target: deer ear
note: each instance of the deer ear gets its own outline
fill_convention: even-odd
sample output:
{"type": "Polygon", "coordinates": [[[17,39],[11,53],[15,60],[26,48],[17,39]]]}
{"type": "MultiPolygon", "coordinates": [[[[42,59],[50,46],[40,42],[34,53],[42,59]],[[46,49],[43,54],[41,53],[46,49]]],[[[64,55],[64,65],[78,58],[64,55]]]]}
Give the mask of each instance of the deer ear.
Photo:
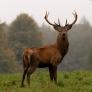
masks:
{"type": "Polygon", "coordinates": [[[66,29],[67,31],[71,29],[72,27],[72,25],[66,25],[66,29]]]}
{"type": "Polygon", "coordinates": [[[57,25],[53,26],[53,27],[56,31],[60,32],[60,26],[55,26],[57,25]]]}
{"type": "Polygon", "coordinates": [[[66,27],[67,26],[62,27],[58,25],[57,27],[56,25],[52,27],[56,30],[56,31],[61,32],[65,30],[70,29],[66,27]]]}
{"type": "Polygon", "coordinates": [[[58,27],[54,25],[53,28],[56,30],[58,30],[58,27]]]}

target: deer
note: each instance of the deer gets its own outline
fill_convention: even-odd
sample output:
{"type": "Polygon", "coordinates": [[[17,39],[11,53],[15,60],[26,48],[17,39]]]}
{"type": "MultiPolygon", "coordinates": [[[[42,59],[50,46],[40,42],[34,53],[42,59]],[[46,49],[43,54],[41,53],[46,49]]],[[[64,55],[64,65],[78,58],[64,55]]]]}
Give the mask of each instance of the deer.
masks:
{"type": "Polygon", "coordinates": [[[48,19],[48,15],[50,14],[46,12],[44,19],[45,19],[47,23],[53,27],[55,31],[56,30],[58,33],[57,38],[55,43],[41,47],[37,48],[33,47],[35,48],[25,48],[24,52],[23,53],[23,62],[24,70],[21,83],[21,87],[24,87],[24,82],[26,75],[27,77],[27,82],[29,87],[30,85],[30,77],[33,72],[38,68],[43,68],[47,67],[49,71],[50,79],[50,80],[55,82],[57,85],[57,68],[58,66],[62,61],[64,57],[67,53],[69,48],[68,33],[68,32],[76,22],[78,17],[76,12],[73,13],[74,19],[72,23],[71,24],[67,23],[67,18],[66,21],[65,26],[61,26],[60,21],[58,18],[58,23],[51,23],[48,19]]]}

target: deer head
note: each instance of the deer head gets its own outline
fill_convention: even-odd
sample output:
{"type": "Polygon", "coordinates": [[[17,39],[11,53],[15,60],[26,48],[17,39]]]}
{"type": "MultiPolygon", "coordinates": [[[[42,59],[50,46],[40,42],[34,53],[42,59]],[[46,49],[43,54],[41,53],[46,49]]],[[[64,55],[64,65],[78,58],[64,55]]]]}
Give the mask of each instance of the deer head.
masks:
{"type": "Polygon", "coordinates": [[[67,23],[67,18],[66,21],[65,26],[61,26],[60,23],[59,17],[58,20],[58,24],[54,22],[55,23],[51,23],[48,19],[49,12],[48,14],[46,11],[45,17],[44,17],[48,24],[52,25],[56,31],[57,30],[62,36],[65,36],[68,30],[70,30],[75,23],[76,23],[77,19],[77,13],[75,11],[73,14],[75,19],[74,20],[71,24],[67,23]]]}
{"type": "Polygon", "coordinates": [[[49,12],[48,14],[46,11],[45,17],[44,17],[48,24],[52,25],[56,31],[57,30],[59,32],[63,31],[67,31],[71,29],[74,24],[76,23],[77,19],[77,13],[75,12],[71,14],[73,14],[75,19],[71,24],[67,23],[67,18],[66,21],[65,26],[61,26],[60,23],[59,17],[58,20],[58,24],[54,22],[55,23],[51,23],[48,19],[49,12]]]}

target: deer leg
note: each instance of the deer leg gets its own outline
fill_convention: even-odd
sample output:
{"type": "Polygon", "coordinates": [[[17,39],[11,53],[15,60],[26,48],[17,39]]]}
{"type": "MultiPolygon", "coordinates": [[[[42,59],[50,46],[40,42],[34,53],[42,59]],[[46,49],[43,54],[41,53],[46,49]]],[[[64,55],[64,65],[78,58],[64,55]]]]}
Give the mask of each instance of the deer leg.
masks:
{"type": "Polygon", "coordinates": [[[49,66],[49,68],[50,80],[53,81],[54,75],[52,66],[49,66]]]}
{"type": "Polygon", "coordinates": [[[50,66],[49,68],[50,78],[52,82],[54,80],[57,85],[57,67],[55,66],[50,66]]]}
{"type": "Polygon", "coordinates": [[[57,66],[56,66],[54,67],[53,68],[54,76],[54,80],[57,85],[57,66]]]}
{"type": "Polygon", "coordinates": [[[28,65],[24,70],[22,79],[21,86],[22,87],[24,87],[24,83],[25,77],[28,69],[28,65]]]}
{"type": "Polygon", "coordinates": [[[30,65],[27,72],[27,81],[29,87],[30,85],[30,76],[36,69],[39,63],[39,61],[35,55],[33,55],[35,54],[31,55],[30,65]]]}
{"type": "Polygon", "coordinates": [[[29,87],[30,85],[30,75],[35,71],[37,67],[35,66],[30,66],[27,72],[27,81],[29,87]]]}

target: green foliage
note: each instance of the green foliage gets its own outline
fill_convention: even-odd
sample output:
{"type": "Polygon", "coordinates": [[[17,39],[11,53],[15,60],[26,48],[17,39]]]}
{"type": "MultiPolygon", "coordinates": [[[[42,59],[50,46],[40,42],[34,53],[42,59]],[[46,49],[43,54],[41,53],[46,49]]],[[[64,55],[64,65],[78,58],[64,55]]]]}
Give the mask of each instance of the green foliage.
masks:
{"type": "Polygon", "coordinates": [[[0,26],[0,72],[13,72],[21,70],[22,65],[21,65],[19,61],[23,62],[22,61],[22,56],[23,52],[22,54],[24,48],[31,47],[29,48],[34,47],[40,47],[38,46],[42,45],[42,35],[40,30],[41,30],[40,28],[31,16],[29,16],[26,14],[21,14],[9,25],[8,25],[5,23],[1,23],[0,26]]]}
{"type": "Polygon", "coordinates": [[[12,50],[13,49],[8,48],[8,43],[7,36],[5,30],[6,32],[5,27],[6,29],[6,24],[5,23],[1,23],[0,26],[0,72],[15,72],[15,70],[19,69],[15,67],[18,67],[16,63],[16,61],[14,53],[12,50]]]}
{"type": "MultiPolygon", "coordinates": [[[[58,32],[52,29],[52,28],[45,25],[41,25],[43,26],[40,28],[32,17],[27,14],[20,14],[12,23],[8,25],[5,23],[1,23],[0,26],[0,72],[11,72],[20,71],[22,67],[22,63],[21,65],[22,59],[23,49],[29,47],[39,47],[43,44],[47,44],[48,45],[56,42],[56,39],[58,32]]],[[[70,42],[69,50],[67,54],[63,60],[59,68],[65,70],[74,70],[79,69],[92,70],[92,27],[85,17],[84,16],[80,23],[73,26],[72,30],[69,31],[69,44],[70,42]]],[[[63,76],[67,79],[69,79],[69,76],[66,74],[63,76]]],[[[60,85],[64,86],[64,84],[63,82],[58,85],[60,85]]]]}
{"type": "Polygon", "coordinates": [[[47,44],[55,43],[56,42],[56,38],[58,33],[57,31],[52,31],[54,30],[50,28],[50,27],[43,24],[41,28],[42,30],[43,39],[43,43],[44,45],[47,44]]]}
{"type": "Polygon", "coordinates": [[[41,45],[42,44],[42,40],[40,39],[42,39],[42,35],[41,34],[40,29],[37,24],[32,17],[27,15],[28,14],[21,14],[18,16],[17,17],[11,24],[9,28],[9,33],[8,38],[9,42],[9,46],[14,49],[15,54],[16,54],[18,59],[21,60],[21,57],[23,48],[32,47],[37,47],[41,45]]]}
{"type": "Polygon", "coordinates": [[[85,71],[81,71],[67,72],[58,72],[58,84],[56,85],[52,82],[50,82],[49,75],[47,71],[36,71],[31,77],[30,83],[31,83],[30,87],[28,87],[26,82],[25,81],[26,86],[25,88],[21,88],[20,86],[21,82],[21,78],[22,74],[4,74],[0,75],[0,92],[92,92],[92,72],[85,71]]]}

